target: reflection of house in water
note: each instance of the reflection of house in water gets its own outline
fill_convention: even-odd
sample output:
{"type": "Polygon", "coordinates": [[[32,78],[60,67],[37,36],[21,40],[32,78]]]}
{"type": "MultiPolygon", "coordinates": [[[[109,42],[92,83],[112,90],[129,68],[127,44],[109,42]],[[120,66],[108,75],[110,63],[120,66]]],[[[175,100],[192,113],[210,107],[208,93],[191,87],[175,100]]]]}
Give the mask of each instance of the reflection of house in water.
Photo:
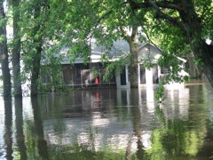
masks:
{"type": "MultiPolygon", "coordinates": [[[[63,55],[60,63],[62,68],[61,77],[63,85],[67,86],[78,87],[106,86],[117,86],[117,88],[130,88],[130,78],[131,74],[129,70],[129,61],[130,48],[128,43],[124,40],[118,40],[113,43],[112,48],[108,50],[102,46],[97,46],[94,42],[91,48],[91,54],[89,58],[90,59],[89,63],[84,63],[84,59],[80,57],[76,58],[74,62],[70,63],[70,55],[68,55],[68,49],[66,48],[62,49],[60,54],[63,55]],[[110,75],[111,76],[109,81],[105,81],[103,77],[107,73],[106,66],[113,63],[114,63],[116,67],[110,75]],[[116,62],[120,60],[125,61],[125,66],[124,64],[119,66],[116,62]],[[105,53],[108,58],[108,62],[103,62],[103,56],[105,53]]],[[[161,69],[157,64],[157,61],[161,55],[161,50],[157,47],[149,43],[139,43],[138,46],[139,53],[138,54],[138,82],[139,86],[157,84],[159,83],[159,79],[165,74],[165,69],[161,69]],[[153,65],[151,68],[145,68],[144,65],[147,62],[153,65]]],[[[45,73],[42,78],[43,84],[47,84],[51,82],[51,75],[45,73]]],[[[47,57],[46,61],[45,58],[42,63],[43,64],[43,68],[47,67],[50,63],[47,57]]]]}
{"type": "Polygon", "coordinates": [[[183,87],[178,89],[172,90],[167,90],[167,95],[165,100],[165,104],[161,105],[161,107],[164,111],[165,115],[168,119],[175,118],[173,117],[177,118],[188,119],[188,115],[189,101],[189,88],[183,87]]]}
{"type": "MultiPolygon", "coordinates": [[[[153,130],[159,128],[162,124],[160,123],[159,116],[155,111],[159,104],[156,104],[154,97],[154,88],[152,87],[146,89],[121,89],[85,90],[75,91],[66,97],[62,98],[60,106],[64,106],[63,110],[66,110],[66,114],[71,116],[62,117],[61,120],[64,125],[64,130],[56,131],[54,123],[50,120],[45,120],[44,124],[44,128],[46,131],[46,138],[48,139],[48,143],[58,145],[70,145],[76,143],[89,149],[100,150],[107,146],[111,148],[114,152],[121,149],[125,150],[131,138],[131,150],[136,152],[138,138],[142,139],[143,149],[147,149],[151,147],[151,138],[153,130]],[[141,137],[138,137],[135,133],[139,129],[141,133],[141,137]],[[79,116],[72,116],[72,113],[76,113],[80,113],[79,116]],[[137,117],[141,117],[137,123],[139,123],[135,125],[137,117]],[[138,128],[133,128],[138,125],[142,126],[138,128]],[[81,109],[75,109],[76,106],[80,107],[81,109]]],[[[168,91],[168,100],[160,104],[166,118],[166,119],[177,118],[188,118],[188,107],[189,95],[188,88],[184,88],[181,90],[168,91]]]]}

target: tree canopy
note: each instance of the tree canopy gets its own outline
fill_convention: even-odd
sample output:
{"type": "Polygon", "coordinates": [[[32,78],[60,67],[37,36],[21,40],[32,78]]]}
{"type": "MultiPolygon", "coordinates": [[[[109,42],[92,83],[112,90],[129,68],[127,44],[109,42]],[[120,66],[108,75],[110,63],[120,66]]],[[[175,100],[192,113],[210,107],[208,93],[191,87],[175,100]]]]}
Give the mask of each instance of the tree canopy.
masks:
{"type": "MultiPolygon", "coordinates": [[[[213,30],[212,32],[213,15],[212,11],[213,5],[211,0],[199,1],[201,0],[192,0],[188,1],[182,0],[169,0],[165,1],[159,0],[143,0],[145,1],[132,0],[104,1],[94,0],[89,2],[72,0],[67,2],[72,9],[67,12],[66,15],[66,28],[63,39],[70,44],[72,44],[73,39],[84,44],[89,41],[91,37],[96,38],[99,44],[103,44],[110,47],[115,39],[125,39],[129,42],[130,46],[135,43],[134,39],[136,35],[139,41],[149,41],[159,46],[163,51],[163,55],[159,62],[161,66],[173,66],[173,71],[168,80],[179,80],[177,74],[180,69],[177,64],[180,63],[174,57],[180,56],[181,57],[186,57],[191,51],[194,54],[196,63],[200,69],[207,77],[211,84],[213,81],[212,58],[212,44],[207,44],[206,41],[208,39],[212,40],[213,30]]],[[[81,53],[85,49],[80,49],[85,45],[79,45],[81,46],[71,48],[70,53],[74,55],[81,53]]]]}
{"type": "MultiPolygon", "coordinates": [[[[148,41],[160,47],[163,51],[163,55],[159,62],[159,66],[173,66],[173,71],[168,78],[168,80],[176,80],[182,81],[177,74],[181,69],[178,65],[179,61],[173,57],[185,57],[192,51],[195,57],[195,61],[202,73],[204,73],[212,85],[213,83],[213,50],[212,43],[208,44],[206,42],[207,39],[212,40],[213,34],[213,5],[212,0],[129,0],[119,0],[115,1],[99,0],[84,1],[74,0],[49,0],[44,2],[39,0],[25,0],[23,1],[15,1],[18,5],[18,12],[15,7],[9,7],[13,12],[13,17],[19,16],[18,23],[13,19],[18,33],[14,33],[14,38],[19,37],[21,46],[20,51],[22,55],[21,59],[25,61],[25,67],[24,71],[31,75],[31,92],[36,94],[39,80],[40,70],[40,63],[42,59],[42,53],[49,55],[58,51],[64,46],[69,47],[70,60],[72,61],[77,57],[85,57],[85,60],[91,52],[91,38],[95,38],[98,44],[110,48],[115,40],[120,39],[124,39],[129,43],[131,55],[132,69],[134,71],[137,54],[137,49],[134,45],[139,41],[148,41]]],[[[133,82],[134,75],[132,80],[133,84],[138,82],[133,82]]]]}

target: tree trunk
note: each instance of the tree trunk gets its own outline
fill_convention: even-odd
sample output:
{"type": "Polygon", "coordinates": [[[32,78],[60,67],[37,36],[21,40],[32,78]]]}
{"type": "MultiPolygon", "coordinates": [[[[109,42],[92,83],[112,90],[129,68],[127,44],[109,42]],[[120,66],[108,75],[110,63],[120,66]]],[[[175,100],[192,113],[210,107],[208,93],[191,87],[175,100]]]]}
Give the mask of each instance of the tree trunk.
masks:
{"type": "Polygon", "coordinates": [[[12,1],[13,9],[13,37],[14,35],[13,42],[12,56],[13,72],[13,77],[14,95],[16,97],[21,97],[22,95],[21,81],[20,66],[20,44],[21,46],[19,34],[20,30],[18,23],[20,19],[19,4],[19,0],[14,0],[12,1]]]}
{"type": "Polygon", "coordinates": [[[184,12],[179,12],[180,16],[185,27],[186,37],[186,39],[190,45],[195,57],[195,61],[196,60],[198,64],[198,68],[200,69],[201,73],[204,73],[208,79],[212,86],[213,86],[213,68],[212,70],[213,62],[213,47],[212,45],[208,45],[202,37],[202,30],[203,26],[201,19],[200,19],[195,11],[195,8],[192,0],[189,0],[186,6],[185,1],[180,1],[180,3],[183,7],[184,5],[184,12]]]}
{"type": "Polygon", "coordinates": [[[4,137],[5,151],[6,152],[5,155],[5,159],[10,160],[11,160],[15,157],[12,156],[14,155],[13,152],[13,146],[14,144],[13,139],[14,141],[13,136],[13,129],[12,131],[13,125],[13,117],[12,102],[12,98],[11,96],[9,97],[4,97],[4,125],[5,127],[3,133],[4,133],[4,137]]]}
{"type": "Polygon", "coordinates": [[[130,55],[131,53],[130,60],[130,74],[131,72],[130,80],[131,88],[138,88],[138,43],[137,30],[138,32],[137,27],[132,27],[132,34],[130,39],[128,43],[129,43],[130,47],[130,55]]]}
{"type": "MultiPolygon", "coordinates": [[[[40,73],[40,63],[41,59],[42,45],[42,35],[39,36],[39,37],[33,40],[33,44],[34,42],[36,52],[33,55],[32,59],[33,59],[32,63],[31,78],[31,96],[34,96],[38,94],[38,81],[40,73]]],[[[41,1],[40,3],[39,1],[35,3],[35,12],[34,19],[36,19],[40,16],[41,12],[41,1]]],[[[33,38],[39,31],[40,33],[41,28],[41,24],[39,24],[34,28],[33,33],[33,38]]]]}
{"type": "Polygon", "coordinates": [[[130,80],[131,88],[138,88],[138,47],[133,43],[132,47],[131,45],[130,47],[131,57],[130,72],[131,72],[130,76],[130,80]]]}
{"type": "MultiPolygon", "coordinates": [[[[8,55],[7,40],[6,35],[7,37],[6,30],[6,23],[4,22],[5,23],[1,23],[0,30],[0,36],[4,38],[1,42],[0,45],[0,56],[2,72],[3,80],[3,95],[4,97],[11,96],[11,79],[9,65],[8,55]]],[[[3,5],[3,0],[1,0],[0,3],[0,16],[2,20],[5,20],[5,15],[3,5]]]]}
{"type": "Polygon", "coordinates": [[[40,108],[38,102],[38,97],[36,96],[32,97],[31,98],[31,102],[33,111],[34,121],[35,131],[36,135],[35,139],[37,140],[37,147],[38,153],[41,158],[45,160],[49,160],[48,148],[47,143],[44,137],[44,133],[43,124],[41,116],[40,108]]]}
{"type": "Polygon", "coordinates": [[[204,73],[207,78],[212,86],[213,86],[213,67],[212,69],[213,65],[213,47],[209,45],[207,45],[205,41],[200,41],[200,43],[192,44],[191,43],[191,47],[193,51],[194,55],[198,62],[198,68],[200,69],[201,73],[204,73]]]}
{"type": "Polygon", "coordinates": [[[23,120],[23,106],[22,97],[17,97],[14,99],[15,111],[15,116],[16,134],[17,148],[20,154],[20,159],[23,160],[27,160],[27,151],[26,153],[27,148],[25,144],[25,138],[26,138],[24,134],[23,123],[24,125],[23,120]]]}
{"type": "Polygon", "coordinates": [[[192,52],[188,54],[187,57],[187,71],[189,74],[191,78],[201,78],[202,74],[198,68],[195,64],[194,62],[195,60],[194,54],[192,52]]]}
{"type": "Polygon", "coordinates": [[[33,57],[32,71],[30,72],[32,72],[31,75],[31,96],[34,96],[38,94],[38,81],[40,73],[40,66],[41,54],[42,48],[40,43],[39,46],[36,47],[36,53],[33,57]]]}

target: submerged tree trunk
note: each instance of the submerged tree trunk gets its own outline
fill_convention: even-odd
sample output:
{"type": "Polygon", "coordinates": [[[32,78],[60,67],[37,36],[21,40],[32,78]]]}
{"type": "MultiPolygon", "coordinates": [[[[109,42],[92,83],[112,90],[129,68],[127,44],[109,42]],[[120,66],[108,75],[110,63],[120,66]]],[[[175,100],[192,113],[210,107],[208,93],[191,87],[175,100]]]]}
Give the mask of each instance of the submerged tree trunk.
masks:
{"type": "Polygon", "coordinates": [[[25,144],[25,138],[26,138],[24,134],[23,123],[24,125],[23,120],[23,106],[22,97],[16,97],[14,100],[15,110],[15,114],[16,120],[15,118],[16,132],[17,148],[20,154],[20,159],[23,160],[27,160],[27,154],[26,152],[27,148],[25,144]]]}
{"type": "Polygon", "coordinates": [[[37,141],[37,148],[39,156],[43,158],[41,159],[48,160],[49,160],[49,156],[47,143],[44,137],[44,133],[43,124],[41,116],[40,109],[38,102],[38,97],[36,96],[32,97],[31,98],[31,102],[33,111],[34,121],[36,137],[35,138],[37,141]]]}
{"type": "Polygon", "coordinates": [[[14,95],[15,97],[19,97],[22,96],[21,80],[20,67],[20,47],[21,43],[20,42],[20,38],[19,34],[20,30],[18,23],[20,19],[19,4],[19,0],[14,0],[12,1],[13,9],[13,37],[14,35],[13,44],[12,55],[13,73],[13,77],[14,95]]]}
{"type": "MultiPolygon", "coordinates": [[[[4,97],[4,127],[5,125],[4,131],[1,132],[5,135],[3,136],[4,140],[4,144],[6,146],[4,146],[6,154],[5,152],[5,159],[10,160],[11,160],[15,157],[12,156],[14,155],[13,148],[14,143],[13,140],[14,140],[13,137],[13,119],[12,102],[12,98],[11,96],[9,97],[4,97]]],[[[2,105],[1,107],[3,107],[2,105]]]]}
{"type": "Polygon", "coordinates": [[[7,40],[6,35],[7,37],[6,30],[5,15],[3,5],[3,0],[0,0],[0,11],[1,23],[2,21],[0,28],[0,35],[3,39],[0,44],[0,57],[1,65],[3,80],[3,95],[4,97],[11,96],[11,79],[9,65],[8,55],[7,40]]]}

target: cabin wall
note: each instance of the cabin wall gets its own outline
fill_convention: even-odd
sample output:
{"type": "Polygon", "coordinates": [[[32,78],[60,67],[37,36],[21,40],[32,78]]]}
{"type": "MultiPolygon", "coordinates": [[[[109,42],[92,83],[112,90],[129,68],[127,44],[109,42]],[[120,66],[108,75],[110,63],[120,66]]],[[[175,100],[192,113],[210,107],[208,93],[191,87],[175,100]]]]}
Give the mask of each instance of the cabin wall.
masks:
{"type": "MultiPolygon", "coordinates": [[[[110,75],[111,77],[112,78],[107,81],[104,81],[104,78],[103,78],[106,72],[105,67],[107,64],[100,63],[84,64],[81,63],[77,64],[62,64],[61,69],[62,67],[61,75],[62,73],[62,84],[66,86],[77,87],[88,87],[107,86],[111,86],[116,85],[115,74],[110,75]]],[[[47,84],[50,83],[51,75],[47,74],[43,74],[42,77],[42,82],[43,84],[47,84]]]]}
{"type": "Polygon", "coordinates": [[[159,83],[160,75],[160,69],[158,65],[156,64],[152,64],[154,65],[150,68],[145,68],[143,64],[139,64],[138,72],[139,70],[138,78],[139,86],[143,86],[147,85],[146,86],[158,84],[159,83]]]}
{"type": "Polygon", "coordinates": [[[139,49],[138,59],[139,63],[149,62],[154,63],[156,63],[157,60],[161,54],[160,48],[159,50],[158,48],[151,46],[153,45],[148,44],[143,47],[139,49]]]}
{"type": "Polygon", "coordinates": [[[116,84],[117,88],[130,88],[129,74],[130,74],[129,72],[128,65],[126,65],[122,68],[117,67],[116,70],[116,84]]]}

